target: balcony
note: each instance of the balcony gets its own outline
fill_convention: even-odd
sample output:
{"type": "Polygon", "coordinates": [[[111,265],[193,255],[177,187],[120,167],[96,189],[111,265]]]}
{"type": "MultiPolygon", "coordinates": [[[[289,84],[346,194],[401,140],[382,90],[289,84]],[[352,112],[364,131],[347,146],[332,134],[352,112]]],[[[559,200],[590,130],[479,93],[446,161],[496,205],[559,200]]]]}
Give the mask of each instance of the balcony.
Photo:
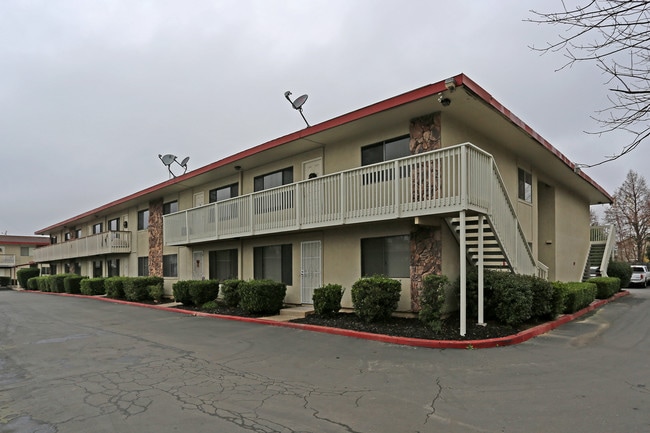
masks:
{"type": "Polygon", "coordinates": [[[131,252],[131,232],[121,231],[110,231],[68,241],[63,243],[51,245],[46,247],[37,248],[34,252],[34,261],[39,262],[46,262],[109,254],[122,254],[131,252]]]}
{"type": "Polygon", "coordinates": [[[451,215],[464,211],[486,215],[513,269],[527,273],[535,273],[536,265],[492,156],[469,143],[345,171],[250,194],[164,216],[164,245],[188,245],[203,242],[258,235],[312,229],[436,214],[451,215]]]}
{"type": "Polygon", "coordinates": [[[13,254],[0,254],[0,268],[13,267],[16,265],[16,256],[13,254]]]}

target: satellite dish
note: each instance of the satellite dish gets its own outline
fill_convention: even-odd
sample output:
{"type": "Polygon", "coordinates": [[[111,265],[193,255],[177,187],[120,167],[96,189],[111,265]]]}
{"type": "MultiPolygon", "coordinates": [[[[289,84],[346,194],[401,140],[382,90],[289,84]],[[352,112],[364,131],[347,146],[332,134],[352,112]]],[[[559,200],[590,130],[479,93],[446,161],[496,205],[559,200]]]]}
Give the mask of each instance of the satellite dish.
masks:
{"type": "Polygon", "coordinates": [[[292,103],[294,109],[301,109],[302,105],[307,101],[308,97],[307,93],[295,99],[292,103]]]}
{"type": "Polygon", "coordinates": [[[310,126],[305,117],[302,111],[302,107],[306,101],[308,97],[307,93],[297,98],[293,101],[290,99],[290,95],[292,94],[289,90],[284,93],[285,98],[291,103],[293,108],[299,111],[301,115],[307,126],[308,127],[310,126]]]}
{"type": "Polygon", "coordinates": [[[176,156],[172,154],[168,154],[164,155],[159,154],[158,156],[159,158],[167,168],[169,173],[169,178],[177,176],[172,172],[171,168],[171,164],[175,162],[184,169],[184,175],[187,170],[187,164],[190,158],[186,157],[179,163],[176,156]]]}

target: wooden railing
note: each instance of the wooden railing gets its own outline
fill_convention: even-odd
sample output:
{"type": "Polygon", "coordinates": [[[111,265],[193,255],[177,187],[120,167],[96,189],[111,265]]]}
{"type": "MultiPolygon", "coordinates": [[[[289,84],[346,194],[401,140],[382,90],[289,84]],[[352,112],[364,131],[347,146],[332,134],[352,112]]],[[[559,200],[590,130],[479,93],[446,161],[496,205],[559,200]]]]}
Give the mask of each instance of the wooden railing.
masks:
{"type": "Polygon", "coordinates": [[[125,231],[109,231],[52,245],[38,248],[34,250],[34,261],[39,262],[45,262],[108,254],[119,254],[131,252],[131,232],[125,231]]]}
{"type": "Polygon", "coordinates": [[[187,245],[200,242],[298,230],[436,214],[451,214],[464,210],[485,214],[496,232],[505,255],[516,272],[534,274],[538,272],[536,263],[516,217],[514,209],[492,156],[469,143],[315,178],[182,211],[164,216],[164,241],[166,245],[187,245]]]}

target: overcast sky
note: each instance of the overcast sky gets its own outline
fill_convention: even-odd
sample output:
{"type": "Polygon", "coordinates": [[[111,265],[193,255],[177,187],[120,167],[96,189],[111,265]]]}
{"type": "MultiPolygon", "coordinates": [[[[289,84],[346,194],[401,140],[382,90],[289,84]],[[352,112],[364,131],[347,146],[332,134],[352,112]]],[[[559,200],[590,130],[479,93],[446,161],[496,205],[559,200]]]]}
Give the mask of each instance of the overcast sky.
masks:
{"type": "MultiPolygon", "coordinates": [[[[592,63],[557,72],[564,61],[561,55],[540,55],[529,48],[555,39],[561,28],[529,24],[530,10],[553,11],[561,8],[561,0],[465,0],[304,0],[300,1],[204,0],[1,0],[0,5],[0,146],[1,162],[0,233],[26,235],[168,179],[168,172],[156,155],[170,153],[189,158],[190,171],[237,152],[303,128],[305,123],[284,97],[285,90],[310,95],[303,112],[312,125],[365,106],[464,72],[574,162],[590,164],[618,152],[630,137],[622,135],[587,135],[599,127],[590,117],[608,104],[605,78],[592,63]]],[[[645,177],[650,156],[647,144],[624,158],[585,171],[612,194],[632,168],[645,177]]]]}

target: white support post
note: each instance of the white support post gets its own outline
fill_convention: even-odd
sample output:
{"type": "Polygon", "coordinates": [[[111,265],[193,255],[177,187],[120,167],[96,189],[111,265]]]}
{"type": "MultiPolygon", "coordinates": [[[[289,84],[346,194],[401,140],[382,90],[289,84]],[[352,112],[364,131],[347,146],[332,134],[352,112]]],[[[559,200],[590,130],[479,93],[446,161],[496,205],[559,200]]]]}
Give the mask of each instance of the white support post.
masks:
{"type": "Polygon", "coordinates": [[[467,263],[466,238],[466,213],[464,210],[460,212],[460,336],[466,336],[466,289],[467,283],[466,279],[467,263]]]}
{"type": "Polygon", "coordinates": [[[484,318],[484,234],[483,230],[484,216],[480,215],[478,219],[478,325],[485,325],[484,318]]]}

